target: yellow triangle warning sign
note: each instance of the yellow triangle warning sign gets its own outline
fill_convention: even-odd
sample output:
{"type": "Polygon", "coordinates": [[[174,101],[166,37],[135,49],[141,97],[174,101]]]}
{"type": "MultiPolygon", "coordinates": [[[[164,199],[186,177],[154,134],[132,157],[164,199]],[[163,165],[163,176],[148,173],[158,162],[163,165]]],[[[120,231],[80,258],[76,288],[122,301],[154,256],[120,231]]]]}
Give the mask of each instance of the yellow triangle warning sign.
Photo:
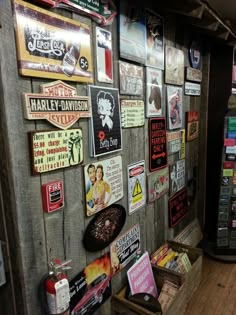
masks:
{"type": "Polygon", "coordinates": [[[136,179],[136,183],[135,183],[132,195],[132,197],[136,197],[137,195],[142,194],[142,188],[138,179],[136,179]]]}

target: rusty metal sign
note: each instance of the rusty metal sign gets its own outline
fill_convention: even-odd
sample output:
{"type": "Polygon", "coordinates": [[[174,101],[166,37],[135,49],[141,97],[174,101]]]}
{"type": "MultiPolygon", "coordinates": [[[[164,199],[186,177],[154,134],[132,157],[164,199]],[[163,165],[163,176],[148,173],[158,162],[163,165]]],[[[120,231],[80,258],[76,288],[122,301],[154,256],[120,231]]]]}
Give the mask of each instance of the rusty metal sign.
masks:
{"type": "Polygon", "coordinates": [[[55,126],[62,129],[67,129],[73,125],[78,119],[82,117],[84,118],[91,117],[91,111],[90,100],[88,96],[77,96],[77,92],[75,88],[61,81],[55,81],[51,83],[41,85],[41,90],[42,94],[28,93],[23,94],[24,113],[26,119],[32,120],[45,119],[55,126]]]}

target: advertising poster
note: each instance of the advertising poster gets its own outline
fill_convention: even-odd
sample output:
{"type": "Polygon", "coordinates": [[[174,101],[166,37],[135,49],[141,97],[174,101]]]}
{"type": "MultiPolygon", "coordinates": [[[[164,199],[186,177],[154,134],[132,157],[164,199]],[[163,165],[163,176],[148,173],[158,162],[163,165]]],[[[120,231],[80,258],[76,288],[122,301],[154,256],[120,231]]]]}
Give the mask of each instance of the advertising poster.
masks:
{"type": "Polygon", "coordinates": [[[131,214],[142,207],[146,204],[146,191],[145,170],[145,161],[141,161],[128,166],[128,200],[129,214],[131,214]]]}
{"type": "Polygon", "coordinates": [[[188,195],[187,190],[188,189],[184,188],[182,190],[169,199],[168,205],[169,207],[169,221],[170,227],[175,227],[187,214],[189,209],[188,206],[188,195]]]}
{"type": "Polygon", "coordinates": [[[190,111],[192,112],[186,112],[186,120],[187,128],[186,126],[187,132],[187,141],[191,141],[198,138],[199,128],[199,123],[198,112],[194,111],[190,111]]]}
{"type": "Polygon", "coordinates": [[[145,64],[146,59],[145,42],[146,36],[145,21],[145,17],[144,10],[138,6],[136,0],[121,0],[120,3],[119,26],[119,39],[120,57],[126,59],[140,63],[145,64]]]}
{"type": "Polygon", "coordinates": [[[167,151],[166,130],[166,122],[165,118],[150,118],[149,121],[149,168],[150,172],[157,170],[166,166],[167,164],[167,151]]]}
{"type": "Polygon", "coordinates": [[[83,141],[82,130],[79,128],[72,129],[66,130],[41,131],[34,131],[29,133],[30,139],[31,150],[32,164],[32,170],[33,174],[37,174],[80,164],[83,162],[83,141]]]}
{"type": "Polygon", "coordinates": [[[122,128],[126,128],[139,127],[144,125],[145,118],[144,115],[144,102],[141,100],[133,100],[129,99],[131,100],[121,100],[121,120],[122,128]]]}
{"type": "Polygon", "coordinates": [[[119,61],[119,65],[120,83],[120,94],[131,95],[139,96],[143,95],[143,67],[138,66],[136,65],[121,61],[119,61]]]}
{"type": "Polygon", "coordinates": [[[177,192],[185,186],[185,159],[183,159],[175,162],[174,164],[170,165],[170,189],[169,187],[170,192],[170,196],[171,196],[177,192]]]}
{"type": "Polygon", "coordinates": [[[91,156],[98,156],[118,151],[122,149],[122,137],[121,130],[120,113],[119,94],[118,89],[95,86],[89,86],[89,91],[91,99],[92,112],[91,139],[92,140],[91,147],[91,156]]]}
{"type": "Polygon", "coordinates": [[[40,8],[23,1],[17,0],[14,3],[15,8],[16,28],[16,36],[18,59],[19,74],[26,76],[65,80],[89,83],[93,83],[93,68],[90,43],[91,35],[91,30],[89,26],[65,17],[40,8]]]}
{"type": "Polygon", "coordinates": [[[168,192],[169,188],[169,171],[168,167],[166,167],[154,172],[153,172],[147,175],[148,189],[148,201],[149,203],[154,201],[157,199],[158,199],[167,192],[168,192]]]}
{"type": "Polygon", "coordinates": [[[30,93],[23,93],[24,115],[26,119],[34,120],[43,119],[48,121],[55,126],[62,129],[67,129],[72,126],[78,119],[82,117],[84,118],[91,117],[91,111],[90,100],[88,96],[77,96],[77,89],[63,82],[58,80],[47,84],[41,84],[41,90],[42,94],[30,93]]]}
{"type": "Polygon", "coordinates": [[[165,47],[165,83],[169,84],[182,85],[184,84],[184,55],[183,51],[167,45],[165,47]]]}
{"type": "Polygon", "coordinates": [[[181,131],[177,131],[173,132],[167,132],[168,151],[169,156],[170,155],[179,152],[181,148],[181,131]]]}
{"type": "Polygon", "coordinates": [[[163,83],[163,72],[160,70],[148,67],[146,69],[146,115],[147,117],[156,116],[162,116],[162,103],[163,83]]]}
{"type": "Polygon", "coordinates": [[[113,64],[112,43],[112,36],[111,32],[106,30],[99,27],[96,27],[96,41],[97,63],[97,71],[98,81],[101,82],[108,83],[112,83],[113,81],[113,64]]]}
{"type": "Polygon", "coordinates": [[[164,40],[163,33],[164,35],[163,28],[163,18],[157,14],[147,9],[146,9],[145,13],[146,27],[146,48],[147,54],[146,65],[149,66],[156,67],[161,69],[164,70],[164,40]]]}
{"type": "Polygon", "coordinates": [[[88,217],[102,210],[115,202],[123,197],[123,189],[122,166],[122,160],[121,156],[117,156],[112,158],[94,163],[85,165],[84,170],[85,183],[86,203],[86,211],[88,217]]]}
{"type": "Polygon", "coordinates": [[[157,297],[157,290],[152,269],[148,252],[145,252],[137,261],[127,272],[128,279],[130,288],[131,294],[144,293],[148,293],[155,297],[157,297]]]}
{"type": "Polygon", "coordinates": [[[127,231],[110,245],[110,255],[111,263],[112,275],[114,275],[120,271],[131,261],[135,258],[137,250],[140,249],[140,228],[139,224],[137,224],[127,231]]]}
{"type": "Polygon", "coordinates": [[[94,261],[87,266],[77,275],[69,282],[70,290],[70,314],[73,315],[88,315],[93,314],[95,310],[99,308],[111,295],[111,275],[110,260],[109,253],[107,253],[94,261]]]}
{"type": "Polygon", "coordinates": [[[182,88],[180,87],[167,85],[167,113],[168,125],[168,129],[172,130],[173,129],[177,129],[182,127],[182,112],[183,108],[182,99],[183,99],[182,92],[182,88]]]}

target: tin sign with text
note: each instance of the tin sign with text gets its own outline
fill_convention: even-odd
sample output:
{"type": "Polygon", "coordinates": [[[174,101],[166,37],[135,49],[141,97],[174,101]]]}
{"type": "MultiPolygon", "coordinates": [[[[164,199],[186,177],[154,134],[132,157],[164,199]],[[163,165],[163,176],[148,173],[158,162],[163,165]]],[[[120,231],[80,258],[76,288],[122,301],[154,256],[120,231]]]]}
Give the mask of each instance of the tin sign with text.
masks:
{"type": "Polygon", "coordinates": [[[137,224],[131,228],[127,231],[121,236],[111,243],[110,248],[110,253],[111,265],[112,273],[113,275],[120,271],[131,261],[135,258],[137,250],[140,249],[140,228],[139,224],[137,224]]]}
{"type": "Polygon", "coordinates": [[[68,167],[80,164],[83,162],[83,147],[82,130],[79,128],[76,128],[67,130],[39,131],[34,131],[29,133],[30,137],[31,150],[32,162],[32,168],[33,174],[37,174],[54,170],[68,167]]]}
{"type": "Polygon", "coordinates": [[[167,136],[168,150],[168,154],[170,155],[179,152],[181,148],[181,131],[176,131],[174,132],[167,132],[167,136]]]}
{"type": "Polygon", "coordinates": [[[187,95],[196,96],[200,96],[201,94],[201,85],[196,83],[186,82],[185,83],[184,90],[184,94],[187,95]]]}
{"type": "Polygon", "coordinates": [[[198,112],[196,111],[189,111],[191,112],[186,112],[186,123],[187,137],[187,141],[191,141],[198,138],[199,128],[199,123],[198,112]]]}
{"type": "Polygon", "coordinates": [[[28,93],[23,93],[24,108],[25,118],[31,120],[45,119],[55,126],[62,129],[67,129],[73,125],[80,117],[84,118],[91,117],[91,112],[90,101],[88,96],[77,96],[76,88],[70,86],[61,81],[57,81],[50,83],[41,85],[41,90],[42,94],[28,93]]]}
{"type": "Polygon", "coordinates": [[[144,114],[144,102],[141,100],[135,100],[132,99],[128,100],[121,100],[120,105],[121,103],[121,120],[122,128],[129,128],[143,126],[144,124],[145,119],[144,114]]]}
{"type": "Polygon", "coordinates": [[[188,195],[186,187],[185,189],[184,187],[181,191],[176,194],[171,198],[170,198],[168,203],[169,209],[169,221],[170,227],[175,227],[187,214],[189,210],[188,205],[188,195]]]}
{"type": "Polygon", "coordinates": [[[168,167],[166,167],[154,172],[153,172],[148,175],[147,174],[148,192],[148,201],[149,203],[154,201],[157,199],[158,199],[167,192],[168,192],[169,188],[169,171],[168,167]]]}

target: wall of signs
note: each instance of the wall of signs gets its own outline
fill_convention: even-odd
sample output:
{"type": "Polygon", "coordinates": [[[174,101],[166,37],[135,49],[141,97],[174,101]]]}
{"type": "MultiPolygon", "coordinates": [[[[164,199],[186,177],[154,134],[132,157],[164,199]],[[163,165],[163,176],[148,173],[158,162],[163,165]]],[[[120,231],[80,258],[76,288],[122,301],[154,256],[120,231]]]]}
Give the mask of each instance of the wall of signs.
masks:
{"type": "MultiPolygon", "coordinates": [[[[12,98],[7,110],[11,110],[11,129],[9,133],[10,145],[16,156],[10,160],[14,167],[17,184],[14,189],[23,192],[16,201],[20,207],[18,215],[21,236],[32,248],[28,254],[24,252],[27,246],[23,244],[22,263],[28,271],[32,267],[29,261],[38,261],[36,276],[24,274],[25,286],[37,287],[39,278],[47,271],[49,261],[56,259],[73,259],[73,269],[68,272],[71,294],[71,312],[85,306],[87,297],[93,292],[91,286],[97,281],[104,285],[105,295],[87,314],[96,310],[99,315],[110,315],[107,299],[111,293],[111,282],[116,292],[124,277],[116,277],[117,272],[123,273],[127,265],[132,263],[137,251],[155,250],[154,245],[164,242],[164,235],[171,239],[189,223],[197,212],[196,203],[188,204],[189,193],[188,180],[193,168],[198,165],[198,148],[202,75],[199,63],[201,55],[196,44],[190,47],[178,45],[172,40],[165,41],[164,17],[150,8],[140,8],[135,1],[120,1],[119,11],[111,0],[107,6],[103,1],[80,1],[84,8],[79,8],[78,1],[57,1],[57,7],[62,9],[55,12],[54,1],[37,0],[34,5],[27,1],[16,0],[14,4],[14,16],[16,53],[15,62],[18,66],[19,77],[14,70],[10,73],[12,98]],[[86,16],[79,15],[86,7],[86,16]],[[91,266],[97,266],[94,275],[91,266]],[[111,269],[107,268],[107,262],[111,264],[111,269]]],[[[36,314],[36,301],[26,300],[30,314],[36,314]]],[[[224,182],[234,175],[229,164],[225,165],[224,182]]],[[[228,144],[227,155],[230,161],[235,152],[228,144]]],[[[226,202],[227,190],[222,191],[222,202],[226,202]]],[[[3,59],[8,61],[6,52],[3,59]]]]}

